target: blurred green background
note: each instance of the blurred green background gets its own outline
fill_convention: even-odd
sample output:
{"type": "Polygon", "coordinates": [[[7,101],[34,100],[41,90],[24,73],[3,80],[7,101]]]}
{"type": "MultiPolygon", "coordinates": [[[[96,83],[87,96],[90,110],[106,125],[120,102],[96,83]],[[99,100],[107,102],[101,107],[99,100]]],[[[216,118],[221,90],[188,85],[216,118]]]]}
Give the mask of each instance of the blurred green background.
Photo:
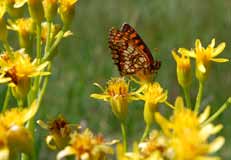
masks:
{"type": "MultiPolygon", "coordinates": [[[[50,79],[48,88],[41,107],[38,118],[45,120],[51,119],[57,115],[62,114],[72,123],[80,123],[85,125],[90,128],[95,132],[99,132],[109,136],[109,138],[118,138],[120,135],[120,126],[112,114],[108,103],[92,99],[88,96],[92,93],[101,91],[92,85],[95,81],[103,85],[110,77],[119,75],[116,67],[111,60],[110,50],[108,47],[108,37],[109,29],[113,26],[119,28],[122,23],[126,22],[132,25],[136,29],[147,45],[153,52],[153,56],[162,61],[162,66],[158,74],[157,81],[161,83],[164,88],[168,89],[169,95],[169,101],[173,102],[176,97],[181,94],[181,90],[177,84],[175,70],[175,63],[171,55],[171,50],[178,47],[192,48],[196,38],[200,38],[205,47],[210,42],[212,38],[216,38],[217,43],[226,42],[227,46],[220,57],[226,57],[230,58],[231,48],[231,0],[141,0],[80,0],[76,6],[76,14],[72,29],[75,35],[73,37],[66,39],[61,43],[58,57],[55,58],[50,79]],[[159,48],[158,54],[154,54],[154,48],[159,48]]],[[[206,82],[203,106],[209,103],[212,107],[213,113],[231,94],[231,78],[230,63],[224,64],[213,64],[209,80],[206,82]]],[[[132,142],[135,138],[139,138],[144,130],[143,111],[142,103],[132,103],[129,107],[128,128],[129,142],[132,142]]],[[[215,123],[224,123],[224,128],[220,134],[226,136],[226,143],[219,153],[222,158],[227,160],[231,159],[231,128],[230,121],[231,109],[229,108],[217,119],[215,123]]],[[[54,157],[47,148],[43,140],[40,159],[44,160],[49,159],[54,159],[54,157]],[[47,157],[48,154],[52,156],[47,157]]],[[[198,85],[195,79],[193,83],[192,95],[195,100],[198,85]]],[[[162,114],[171,112],[164,106],[160,106],[162,114]]],[[[38,132],[43,133],[41,138],[45,138],[45,132],[38,128],[38,132]]]]}

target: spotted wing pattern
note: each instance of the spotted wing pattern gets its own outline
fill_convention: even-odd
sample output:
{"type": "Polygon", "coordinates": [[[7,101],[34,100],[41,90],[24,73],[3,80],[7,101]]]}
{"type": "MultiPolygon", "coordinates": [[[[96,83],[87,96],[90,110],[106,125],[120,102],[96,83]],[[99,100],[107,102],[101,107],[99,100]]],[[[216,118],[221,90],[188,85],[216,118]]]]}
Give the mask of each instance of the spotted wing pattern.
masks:
{"type": "Polygon", "coordinates": [[[149,74],[153,73],[159,69],[162,62],[158,61],[154,61],[154,60],[150,51],[136,31],[128,24],[123,24],[121,30],[120,30],[113,28],[110,30],[109,41],[109,48],[111,48],[112,52],[112,58],[115,64],[117,65],[121,75],[123,76],[126,75],[131,75],[136,74],[141,72],[143,74],[149,74]]]}

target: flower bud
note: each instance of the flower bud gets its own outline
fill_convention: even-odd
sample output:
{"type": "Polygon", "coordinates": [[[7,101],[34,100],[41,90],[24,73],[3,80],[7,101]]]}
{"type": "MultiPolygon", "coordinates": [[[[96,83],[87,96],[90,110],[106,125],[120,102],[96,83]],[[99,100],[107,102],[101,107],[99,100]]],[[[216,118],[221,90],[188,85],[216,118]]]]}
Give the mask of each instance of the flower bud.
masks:
{"type": "Polygon", "coordinates": [[[11,151],[18,152],[18,153],[22,152],[28,154],[26,155],[30,155],[32,153],[33,147],[33,141],[31,133],[25,128],[21,126],[13,125],[7,132],[7,136],[8,146],[11,151]]]}
{"type": "Polygon", "coordinates": [[[172,54],[177,64],[177,79],[179,84],[183,87],[189,87],[187,86],[191,85],[192,80],[192,76],[190,60],[189,57],[184,56],[184,54],[182,50],[179,50],[179,52],[180,52],[182,56],[178,56],[175,51],[172,51],[172,54]]]}
{"type": "Polygon", "coordinates": [[[18,80],[16,85],[14,84],[13,84],[14,86],[12,88],[12,92],[13,96],[17,99],[24,99],[27,95],[29,91],[30,87],[30,79],[27,77],[23,78],[22,78],[18,80]]]}
{"type": "Polygon", "coordinates": [[[44,17],[44,12],[42,2],[41,0],[28,0],[29,11],[32,18],[37,24],[41,23],[44,17]]]}
{"type": "Polygon", "coordinates": [[[60,5],[59,10],[58,10],[61,17],[61,19],[63,22],[65,26],[69,26],[72,22],[75,14],[75,3],[79,0],[60,0],[60,5]]]}
{"type": "Polygon", "coordinates": [[[112,109],[112,111],[117,118],[121,121],[125,120],[126,116],[127,116],[128,108],[128,94],[129,96],[128,89],[128,85],[126,81],[122,78],[117,78],[119,79],[113,79],[108,82],[108,86],[107,91],[110,96],[111,94],[111,97],[109,101],[111,105],[112,109]]]}
{"type": "Polygon", "coordinates": [[[47,21],[51,21],[56,16],[58,5],[57,0],[43,0],[43,4],[45,17],[47,21]]]}

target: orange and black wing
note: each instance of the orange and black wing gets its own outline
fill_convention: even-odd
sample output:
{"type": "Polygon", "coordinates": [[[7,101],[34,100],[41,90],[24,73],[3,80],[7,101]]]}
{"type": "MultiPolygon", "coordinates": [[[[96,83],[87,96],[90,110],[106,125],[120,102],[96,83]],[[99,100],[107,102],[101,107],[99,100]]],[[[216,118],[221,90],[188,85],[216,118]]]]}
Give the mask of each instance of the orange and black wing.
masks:
{"type": "Polygon", "coordinates": [[[150,51],[136,31],[128,24],[124,24],[121,29],[122,30],[118,30],[114,28],[111,29],[109,37],[109,48],[111,48],[112,52],[112,58],[115,64],[117,65],[121,75],[123,76],[126,75],[132,75],[141,72],[144,74],[150,74],[155,72],[155,71],[159,69],[161,64],[160,61],[154,61],[154,60],[150,51]]]}

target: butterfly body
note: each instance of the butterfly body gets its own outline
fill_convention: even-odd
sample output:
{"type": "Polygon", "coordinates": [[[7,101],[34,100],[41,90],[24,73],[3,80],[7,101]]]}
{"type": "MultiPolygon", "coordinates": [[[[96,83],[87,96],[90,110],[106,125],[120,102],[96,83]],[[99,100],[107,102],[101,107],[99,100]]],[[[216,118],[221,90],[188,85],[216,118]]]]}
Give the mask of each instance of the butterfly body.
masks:
{"type": "Polygon", "coordinates": [[[154,61],[154,60],[150,51],[144,42],[135,30],[136,29],[132,28],[129,24],[123,24],[120,30],[113,28],[110,30],[109,39],[109,48],[111,48],[112,52],[112,58],[114,62],[118,67],[119,71],[122,76],[129,75],[134,75],[142,79],[154,74],[160,67],[161,63],[160,61],[154,61]]]}

